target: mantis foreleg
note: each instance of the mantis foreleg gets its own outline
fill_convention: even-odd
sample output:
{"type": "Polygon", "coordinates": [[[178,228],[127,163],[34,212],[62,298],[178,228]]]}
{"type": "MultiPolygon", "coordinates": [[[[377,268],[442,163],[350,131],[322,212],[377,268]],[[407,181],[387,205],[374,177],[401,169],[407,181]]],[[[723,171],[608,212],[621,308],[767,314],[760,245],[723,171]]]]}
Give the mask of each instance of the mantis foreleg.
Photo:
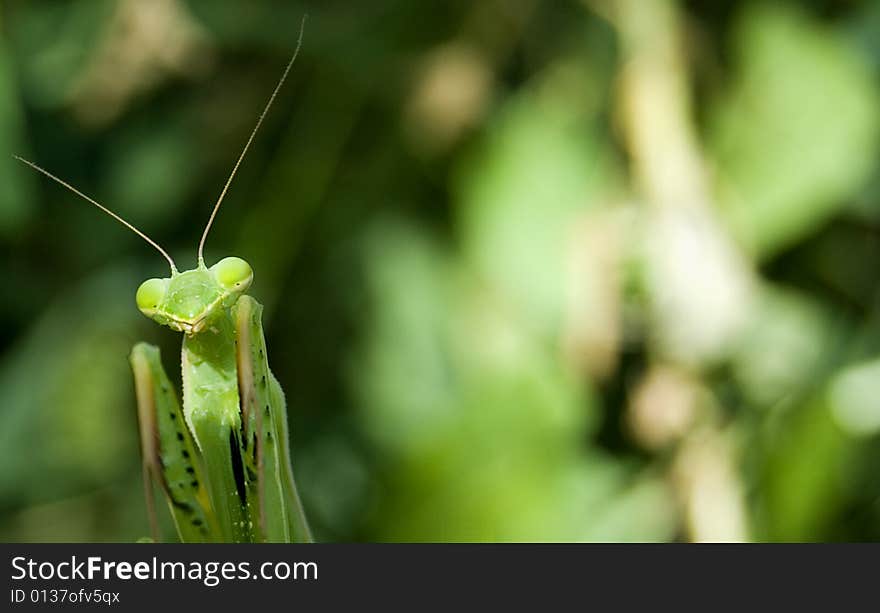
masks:
{"type": "Polygon", "coordinates": [[[239,387],[242,405],[242,417],[246,432],[244,460],[247,468],[249,498],[254,501],[249,508],[252,520],[259,528],[263,540],[289,542],[310,542],[312,538],[294,481],[291,466],[286,406],[282,390],[269,368],[265,341],[261,324],[262,305],[247,295],[240,297],[234,308],[236,328],[239,387]]]}
{"type": "Polygon", "coordinates": [[[143,462],[145,488],[154,539],[158,539],[153,500],[153,480],[161,487],[165,495],[180,538],[185,542],[203,542],[215,540],[218,529],[211,507],[202,465],[192,437],[187,427],[174,390],[162,366],[158,347],[139,342],[133,349],[130,358],[135,378],[143,462]]]}

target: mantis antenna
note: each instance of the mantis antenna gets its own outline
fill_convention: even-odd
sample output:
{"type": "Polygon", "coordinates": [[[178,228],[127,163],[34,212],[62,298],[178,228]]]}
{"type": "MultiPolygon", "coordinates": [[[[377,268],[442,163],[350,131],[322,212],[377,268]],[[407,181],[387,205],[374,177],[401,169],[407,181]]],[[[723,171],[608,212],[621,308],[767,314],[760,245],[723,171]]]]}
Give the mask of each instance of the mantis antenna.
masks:
{"type": "Polygon", "coordinates": [[[214,206],[201,238],[198,249],[198,260],[199,266],[203,266],[203,249],[208,234],[220,206],[236,173],[265,117],[286,79],[290,70],[300,51],[307,14],[302,19],[296,48],[284,71],[260,116],[228,178],[218,199],[214,206]]]}
{"type": "Polygon", "coordinates": [[[174,262],[167,252],[148,236],[133,225],[109,209],[83,193],[68,183],[52,174],[38,165],[19,156],[13,155],[14,158],[24,163],[91,203],[110,216],[138,235],[151,245],[156,248],[169,263],[173,274],[178,272],[174,262]]]}

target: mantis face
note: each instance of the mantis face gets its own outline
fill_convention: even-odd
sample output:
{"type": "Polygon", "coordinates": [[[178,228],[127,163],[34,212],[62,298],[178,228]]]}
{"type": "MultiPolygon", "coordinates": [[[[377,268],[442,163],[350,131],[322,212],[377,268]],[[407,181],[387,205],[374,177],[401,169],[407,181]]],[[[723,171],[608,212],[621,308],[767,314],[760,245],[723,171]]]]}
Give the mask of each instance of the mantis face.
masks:
{"type": "Polygon", "coordinates": [[[252,268],[245,260],[235,257],[226,257],[208,269],[202,263],[196,269],[172,274],[171,278],[154,278],[143,282],[137,291],[136,302],[142,313],[161,324],[190,335],[202,331],[215,316],[232,306],[251,284],[253,277],[252,268]]]}

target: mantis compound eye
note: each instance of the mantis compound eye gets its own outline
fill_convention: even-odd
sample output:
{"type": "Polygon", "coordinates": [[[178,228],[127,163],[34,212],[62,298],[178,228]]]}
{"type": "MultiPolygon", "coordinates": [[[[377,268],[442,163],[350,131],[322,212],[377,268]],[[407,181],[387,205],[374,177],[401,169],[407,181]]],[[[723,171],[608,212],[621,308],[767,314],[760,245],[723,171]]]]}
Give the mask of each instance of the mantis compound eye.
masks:
{"type": "Polygon", "coordinates": [[[138,289],[136,295],[136,302],[139,309],[148,316],[154,312],[162,300],[166,292],[169,280],[165,279],[153,278],[142,283],[138,289]]]}
{"type": "Polygon", "coordinates": [[[246,290],[252,282],[253,276],[253,271],[251,267],[245,260],[235,257],[228,257],[221,260],[210,269],[218,283],[226,290],[242,292],[246,290]]]}

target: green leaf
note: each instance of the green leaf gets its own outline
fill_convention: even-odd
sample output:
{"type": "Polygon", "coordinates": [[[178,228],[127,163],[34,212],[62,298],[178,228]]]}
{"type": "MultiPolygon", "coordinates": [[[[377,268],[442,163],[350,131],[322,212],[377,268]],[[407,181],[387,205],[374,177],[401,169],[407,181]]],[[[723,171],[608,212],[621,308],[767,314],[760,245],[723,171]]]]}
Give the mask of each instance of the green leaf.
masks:
{"type": "Polygon", "coordinates": [[[878,92],[866,59],[839,32],[790,7],[772,3],[754,4],[742,17],[735,32],[736,55],[739,74],[731,91],[710,114],[709,147],[719,169],[723,209],[739,238],[759,256],[766,257],[799,240],[833,215],[865,183],[875,163],[878,140],[878,92]]]}
{"type": "Polygon", "coordinates": [[[464,160],[457,183],[458,216],[465,256],[485,278],[519,309],[530,323],[545,331],[556,331],[565,298],[566,264],[570,252],[574,222],[593,206],[600,180],[609,171],[593,129],[575,109],[571,100],[543,99],[528,91],[512,100],[491,128],[483,147],[464,160]]]}

